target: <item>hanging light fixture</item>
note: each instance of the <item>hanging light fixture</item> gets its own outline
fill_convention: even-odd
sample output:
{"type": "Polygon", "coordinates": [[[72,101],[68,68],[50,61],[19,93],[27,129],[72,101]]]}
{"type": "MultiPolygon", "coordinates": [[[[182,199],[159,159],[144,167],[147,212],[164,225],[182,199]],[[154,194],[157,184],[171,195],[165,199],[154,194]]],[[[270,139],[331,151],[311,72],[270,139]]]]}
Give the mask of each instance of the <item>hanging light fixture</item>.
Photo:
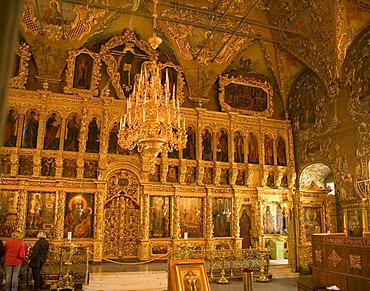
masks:
{"type": "MultiPolygon", "coordinates": [[[[163,71],[164,65],[159,63],[156,57],[154,60],[146,61],[142,64],[140,74],[135,77],[133,90],[127,100],[126,112],[121,120],[118,136],[118,142],[121,147],[131,150],[137,147],[143,158],[143,172],[152,172],[155,168],[155,160],[158,154],[164,149],[170,152],[174,150],[179,150],[185,147],[186,141],[185,120],[181,117],[179,100],[176,96],[176,88],[175,83],[171,89],[168,70],[163,71]],[[162,85],[162,79],[163,73],[165,77],[162,85]]],[[[156,35],[156,8],[157,0],[154,0],[153,23],[153,36],[148,40],[153,49],[156,49],[163,40],[156,35]]]]}

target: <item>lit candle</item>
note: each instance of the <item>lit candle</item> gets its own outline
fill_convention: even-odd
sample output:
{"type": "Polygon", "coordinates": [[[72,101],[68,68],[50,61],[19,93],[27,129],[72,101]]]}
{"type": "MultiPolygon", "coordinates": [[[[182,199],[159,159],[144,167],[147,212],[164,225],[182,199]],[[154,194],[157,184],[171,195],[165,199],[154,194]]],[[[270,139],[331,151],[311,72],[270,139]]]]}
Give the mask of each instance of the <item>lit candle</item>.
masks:
{"type": "Polygon", "coordinates": [[[188,232],[186,230],[184,233],[184,239],[188,239],[188,232]]]}
{"type": "Polygon", "coordinates": [[[72,232],[68,232],[67,236],[68,240],[71,240],[72,238],[72,232]]]}
{"type": "Polygon", "coordinates": [[[121,123],[121,128],[122,130],[122,126],[125,127],[126,125],[126,113],[124,116],[124,120],[123,125],[121,123]]]}

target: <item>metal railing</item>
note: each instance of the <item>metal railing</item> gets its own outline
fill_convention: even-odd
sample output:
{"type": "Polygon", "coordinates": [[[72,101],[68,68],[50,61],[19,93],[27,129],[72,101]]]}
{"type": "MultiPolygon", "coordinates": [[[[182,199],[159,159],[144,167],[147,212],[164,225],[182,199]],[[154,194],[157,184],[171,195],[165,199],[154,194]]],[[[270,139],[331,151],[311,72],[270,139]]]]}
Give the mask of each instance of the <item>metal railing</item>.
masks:
{"type": "Polygon", "coordinates": [[[210,281],[224,280],[224,277],[232,278],[233,277],[242,277],[242,269],[252,269],[254,276],[257,276],[263,280],[266,276],[270,276],[270,262],[269,258],[270,254],[270,249],[252,249],[234,250],[228,249],[206,250],[197,250],[189,243],[183,243],[185,244],[180,244],[177,250],[171,252],[168,257],[168,260],[200,259],[205,260],[207,275],[210,281]]]}

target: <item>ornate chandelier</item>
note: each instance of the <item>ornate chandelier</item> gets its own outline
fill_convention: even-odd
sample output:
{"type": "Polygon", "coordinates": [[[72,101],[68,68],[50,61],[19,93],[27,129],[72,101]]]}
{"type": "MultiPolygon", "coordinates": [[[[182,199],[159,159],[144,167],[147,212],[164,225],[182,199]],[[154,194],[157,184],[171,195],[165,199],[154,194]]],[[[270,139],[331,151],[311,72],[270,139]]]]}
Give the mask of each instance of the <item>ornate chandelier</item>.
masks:
{"type": "MultiPolygon", "coordinates": [[[[131,150],[137,146],[143,158],[143,172],[152,172],[155,168],[155,159],[160,152],[164,149],[168,151],[179,150],[185,147],[186,141],[185,120],[181,118],[179,100],[176,96],[176,88],[175,83],[171,89],[168,75],[168,71],[163,72],[163,64],[158,63],[157,59],[143,62],[140,74],[136,76],[132,94],[128,97],[126,111],[122,121],[121,117],[120,129],[118,135],[118,142],[121,147],[131,150]],[[165,80],[162,85],[163,74],[165,74],[165,80]]],[[[154,2],[154,34],[148,41],[155,50],[162,41],[155,33],[156,4],[156,0],[154,2]]]]}

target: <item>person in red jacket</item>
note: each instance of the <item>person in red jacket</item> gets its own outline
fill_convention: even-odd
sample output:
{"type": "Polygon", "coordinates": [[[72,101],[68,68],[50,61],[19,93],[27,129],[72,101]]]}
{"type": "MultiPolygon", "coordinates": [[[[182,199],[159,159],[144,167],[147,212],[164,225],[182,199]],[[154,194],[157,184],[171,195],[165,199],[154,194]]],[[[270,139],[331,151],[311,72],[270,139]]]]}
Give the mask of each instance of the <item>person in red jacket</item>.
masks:
{"type": "Polygon", "coordinates": [[[5,243],[5,259],[6,281],[6,286],[5,291],[14,291],[18,290],[18,278],[21,265],[24,258],[20,258],[20,251],[24,243],[22,239],[23,233],[19,230],[15,230],[12,234],[11,239],[5,243]]]}

